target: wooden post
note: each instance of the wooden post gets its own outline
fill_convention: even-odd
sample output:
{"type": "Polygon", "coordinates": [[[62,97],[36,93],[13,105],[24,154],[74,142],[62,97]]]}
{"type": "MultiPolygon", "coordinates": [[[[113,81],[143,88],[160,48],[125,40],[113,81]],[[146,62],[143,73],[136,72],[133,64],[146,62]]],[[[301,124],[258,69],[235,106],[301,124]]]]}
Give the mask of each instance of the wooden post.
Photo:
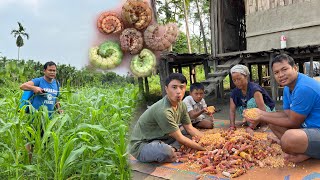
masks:
{"type": "Polygon", "coordinates": [[[262,83],[262,65],[260,64],[258,64],[258,74],[259,84],[261,87],[262,83]]]}
{"type": "Polygon", "coordinates": [[[276,101],[278,96],[278,86],[274,77],[274,75],[272,71],[271,63],[273,59],[273,53],[270,53],[269,63],[270,77],[270,84],[272,96],[272,99],[276,101]]]}
{"type": "Polygon", "coordinates": [[[218,90],[219,92],[219,96],[220,98],[224,98],[224,89],[223,82],[222,80],[219,84],[218,90]]]}
{"type": "Polygon", "coordinates": [[[310,57],[310,61],[309,72],[309,77],[314,77],[314,74],[313,71],[314,73],[313,68],[314,70],[313,63],[313,57],[310,57]]]}
{"type": "Polygon", "coordinates": [[[249,76],[249,81],[252,81],[253,77],[252,79],[253,76],[252,73],[252,66],[253,65],[249,64],[246,63],[247,68],[248,67],[250,75],[249,76]]]}
{"type": "MultiPolygon", "coordinates": [[[[210,3],[210,16],[211,34],[211,56],[208,58],[212,57],[216,57],[219,52],[219,48],[218,41],[219,43],[218,34],[218,9],[220,9],[219,6],[219,1],[217,0],[211,0],[210,3]]],[[[217,60],[213,60],[212,65],[214,72],[216,69],[217,64],[218,66],[218,62],[217,60]]],[[[208,67],[208,72],[209,74],[210,68],[212,67],[208,67]]],[[[208,75],[207,73],[206,79],[208,79],[208,75]]]]}
{"type": "Polygon", "coordinates": [[[178,72],[182,74],[182,67],[180,63],[178,66],[178,72]]]}
{"type": "Polygon", "coordinates": [[[173,73],[173,69],[172,65],[169,64],[167,60],[166,62],[167,74],[168,75],[173,73]]]}
{"type": "Polygon", "coordinates": [[[145,93],[148,97],[149,95],[149,90],[148,77],[146,77],[144,78],[145,82],[145,93]]]}
{"type": "Polygon", "coordinates": [[[303,62],[298,61],[298,72],[303,73],[304,73],[304,69],[303,62]]]}
{"type": "Polygon", "coordinates": [[[139,77],[138,80],[139,87],[139,91],[143,93],[144,94],[143,80],[143,78],[139,77]]]}
{"type": "Polygon", "coordinates": [[[195,66],[194,65],[190,65],[189,68],[190,80],[190,84],[194,83],[195,81],[196,83],[196,77],[195,66]]]}
{"type": "Polygon", "coordinates": [[[212,27],[211,30],[211,53],[213,57],[216,57],[218,53],[218,0],[211,0],[210,3],[210,23],[212,27]]]}
{"type": "Polygon", "coordinates": [[[210,68],[208,64],[208,59],[210,58],[206,57],[203,61],[204,70],[205,74],[205,78],[208,79],[208,75],[210,72],[210,68]]]}
{"type": "Polygon", "coordinates": [[[165,88],[165,81],[169,74],[169,69],[168,65],[167,60],[163,59],[160,59],[159,65],[158,67],[159,69],[160,81],[162,96],[165,96],[166,95],[165,88]]]}
{"type": "Polygon", "coordinates": [[[229,73],[229,78],[230,82],[229,80],[230,84],[230,90],[234,89],[236,87],[234,83],[233,82],[231,73],[229,73]]]}

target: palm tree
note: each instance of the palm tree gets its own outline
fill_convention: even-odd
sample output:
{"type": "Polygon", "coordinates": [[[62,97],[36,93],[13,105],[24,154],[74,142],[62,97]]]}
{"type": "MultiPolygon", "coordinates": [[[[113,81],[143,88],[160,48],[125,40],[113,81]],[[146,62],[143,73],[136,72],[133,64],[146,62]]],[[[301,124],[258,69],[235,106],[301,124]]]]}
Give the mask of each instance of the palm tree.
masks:
{"type": "Polygon", "coordinates": [[[28,40],[29,38],[29,34],[25,32],[25,29],[20,22],[18,22],[19,28],[18,30],[13,30],[12,29],[11,34],[14,34],[14,37],[18,39],[16,39],[16,44],[18,48],[18,61],[19,59],[20,47],[21,47],[24,45],[24,41],[22,37],[23,36],[25,36],[28,40]]]}

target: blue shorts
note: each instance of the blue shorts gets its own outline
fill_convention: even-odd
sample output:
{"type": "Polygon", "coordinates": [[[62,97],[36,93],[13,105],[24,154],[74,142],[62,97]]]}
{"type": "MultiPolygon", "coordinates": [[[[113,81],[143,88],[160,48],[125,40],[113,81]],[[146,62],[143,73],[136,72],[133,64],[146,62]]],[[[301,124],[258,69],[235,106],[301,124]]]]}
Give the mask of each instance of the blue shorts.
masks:
{"type": "Polygon", "coordinates": [[[306,152],[304,154],[308,156],[313,158],[320,159],[320,128],[304,128],[306,129],[301,129],[307,134],[308,140],[308,146],[306,152]]]}

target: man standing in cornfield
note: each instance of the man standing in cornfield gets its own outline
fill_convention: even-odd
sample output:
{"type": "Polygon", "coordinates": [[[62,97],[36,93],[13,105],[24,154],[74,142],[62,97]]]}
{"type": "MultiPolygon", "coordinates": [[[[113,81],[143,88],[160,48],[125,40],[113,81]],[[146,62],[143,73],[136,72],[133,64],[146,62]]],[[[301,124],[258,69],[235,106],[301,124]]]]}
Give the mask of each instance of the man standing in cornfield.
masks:
{"type": "MultiPolygon", "coordinates": [[[[33,94],[29,100],[33,108],[37,110],[42,106],[47,109],[49,114],[49,118],[51,118],[54,110],[56,108],[60,114],[62,111],[60,108],[60,104],[57,98],[59,95],[59,84],[57,80],[55,79],[56,77],[57,68],[55,63],[51,61],[46,63],[45,63],[43,71],[45,76],[41,77],[35,78],[27,82],[23,83],[20,87],[22,90],[31,92],[33,94]]],[[[29,159],[31,163],[33,147],[31,145],[27,143],[26,147],[29,153],[29,159]]],[[[41,125],[41,138],[43,135],[43,128],[41,125]]]]}

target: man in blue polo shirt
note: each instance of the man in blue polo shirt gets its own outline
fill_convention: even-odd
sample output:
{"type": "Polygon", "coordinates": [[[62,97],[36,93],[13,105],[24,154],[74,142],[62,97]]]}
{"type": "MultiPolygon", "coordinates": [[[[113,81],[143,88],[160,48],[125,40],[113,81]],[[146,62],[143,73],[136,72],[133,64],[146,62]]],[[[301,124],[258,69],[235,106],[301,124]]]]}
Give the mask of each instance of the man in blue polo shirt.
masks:
{"type": "Polygon", "coordinates": [[[30,81],[23,83],[20,87],[20,89],[33,91],[35,95],[34,96],[32,100],[32,106],[36,109],[38,110],[42,105],[46,106],[49,112],[49,117],[51,117],[52,113],[53,112],[55,107],[61,112],[60,107],[60,105],[57,99],[57,98],[59,94],[59,85],[55,78],[56,78],[56,64],[51,61],[44,64],[44,75],[43,77],[35,78],[30,81]]]}
{"type": "MultiPolygon", "coordinates": [[[[45,63],[43,73],[44,71],[44,75],[43,77],[35,78],[30,81],[23,83],[20,87],[20,89],[25,90],[33,91],[34,95],[31,103],[33,107],[37,110],[42,106],[45,106],[48,110],[49,114],[49,118],[52,118],[52,113],[54,112],[54,108],[56,108],[60,114],[61,113],[62,113],[59,102],[57,98],[59,94],[59,84],[55,78],[56,78],[56,71],[57,73],[56,65],[54,62],[50,61],[50,62],[45,63]]],[[[25,145],[29,153],[29,160],[31,163],[32,156],[31,152],[33,151],[33,147],[29,144],[25,145]]],[[[43,134],[43,130],[41,128],[41,135],[43,134]]]]}
{"type": "Polygon", "coordinates": [[[284,86],[283,97],[283,112],[267,112],[255,109],[259,114],[257,118],[251,119],[246,118],[249,122],[262,121],[268,123],[272,131],[280,140],[281,148],[286,154],[285,158],[289,161],[296,162],[301,162],[310,158],[320,159],[320,83],[313,79],[305,75],[298,72],[293,58],[285,54],[281,54],[274,58],[271,64],[275,78],[279,85],[284,86]]]}

